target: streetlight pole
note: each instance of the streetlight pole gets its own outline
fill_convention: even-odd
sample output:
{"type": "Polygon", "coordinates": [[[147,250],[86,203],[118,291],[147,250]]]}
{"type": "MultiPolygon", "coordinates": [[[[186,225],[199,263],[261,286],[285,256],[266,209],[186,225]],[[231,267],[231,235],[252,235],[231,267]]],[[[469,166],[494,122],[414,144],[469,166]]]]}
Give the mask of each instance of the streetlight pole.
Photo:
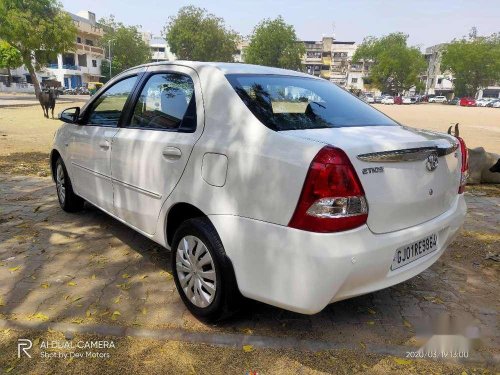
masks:
{"type": "Polygon", "coordinates": [[[109,66],[109,70],[110,80],[112,76],[112,69],[111,64],[112,66],[111,49],[111,40],[108,40],[108,48],[109,66]]]}

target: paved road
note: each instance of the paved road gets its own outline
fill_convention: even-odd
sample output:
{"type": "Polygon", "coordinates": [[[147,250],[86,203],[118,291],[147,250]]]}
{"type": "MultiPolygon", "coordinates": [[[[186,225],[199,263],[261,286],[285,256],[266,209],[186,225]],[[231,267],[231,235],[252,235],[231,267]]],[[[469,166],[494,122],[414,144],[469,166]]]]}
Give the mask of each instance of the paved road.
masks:
{"type": "Polygon", "coordinates": [[[0,176],[0,318],[17,322],[64,323],[81,326],[102,325],[151,329],[174,329],[211,335],[234,333],[248,335],[315,340],[337,345],[366,347],[389,346],[416,348],[419,343],[417,334],[428,319],[444,322],[453,317],[461,327],[471,326],[467,333],[481,337],[478,355],[491,358],[499,355],[498,310],[499,280],[498,263],[484,259],[484,254],[490,251],[499,252],[500,240],[500,198],[468,195],[469,214],[464,232],[437,263],[417,277],[391,288],[331,305],[315,316],[296,314],[255,302],[244,304],[242,314],[228,322],[217,326],[203,324],[192,317],[185,308],[176,292],[169,265],[169,254],[154,243],[89,205],[82,213],[66,214],[58,206],[50,178],[0,176]]]}

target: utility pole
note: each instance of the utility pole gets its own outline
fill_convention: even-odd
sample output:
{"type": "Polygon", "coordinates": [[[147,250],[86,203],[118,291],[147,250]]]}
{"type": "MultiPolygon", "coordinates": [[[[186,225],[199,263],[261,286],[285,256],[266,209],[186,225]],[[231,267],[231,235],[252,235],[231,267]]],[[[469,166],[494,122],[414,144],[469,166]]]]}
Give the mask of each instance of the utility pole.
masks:
{"type": "Polygon", "coordinates": [[[111,64],[112,66],[111,49],[111,41],[113,40],[108,40],[108,50],[109,70],[110,80],[112,76],[112,69],[111,64]]]}

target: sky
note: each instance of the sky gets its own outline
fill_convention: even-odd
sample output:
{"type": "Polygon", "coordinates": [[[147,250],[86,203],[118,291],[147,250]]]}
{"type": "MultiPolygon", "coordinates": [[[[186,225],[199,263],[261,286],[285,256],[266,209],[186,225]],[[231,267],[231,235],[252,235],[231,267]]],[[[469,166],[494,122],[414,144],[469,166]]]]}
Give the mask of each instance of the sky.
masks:
{"type": "Polygon", "coordinates": [[[303,0],[299,1],[295,0],[208,0],[204,1],[192,0],[188,1],[172,0],[61,0],[65,10],[75,13],[81,10],[93,11],[98,19],[113,14],[117,20],[130,25],[141,25],[143,30],[159,36],[170,15],[175,15],[180,7],[190,5],[201,7],[224,19],[227,25],[244,36],[249,35],[257,23],[264,18],[273,18],[281,14],[287,23],[294,25],[298,38],[302,40],[320,40],[322,36],[334,36],[337,40],[361,42],[365,36],[379,36],[398,31],[409,34],[409,44],[423,48],[467,35],[473,26],[477,27],[479,35],[489,35],[495,32],[500,32],[500,0],[303,0]]]}

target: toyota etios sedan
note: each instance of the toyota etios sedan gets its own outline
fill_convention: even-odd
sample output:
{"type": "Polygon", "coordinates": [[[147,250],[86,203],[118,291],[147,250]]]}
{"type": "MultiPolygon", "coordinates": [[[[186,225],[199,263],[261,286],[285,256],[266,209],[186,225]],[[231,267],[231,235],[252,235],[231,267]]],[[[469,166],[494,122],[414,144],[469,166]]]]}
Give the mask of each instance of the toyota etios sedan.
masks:
{"type": "Polygon", "coordinates": [[[207,321],[221,319],[237,309],[242,296],[304,314],[317,313],[330,303],[385,288],[417,275],[434,263],[449,245],[464,220],[466,209],[463,193],[468,167],[466,147],[462,140],[448,135],[404,127],[344,90],[325,80],[298,72],[251,65],[176,61],[140,66],[126,71],[111,80],[82,108],[67,108],[59,117],[66,123],[57,130],[50,161],[61,209],[71,212],[80,210],[85,200],[172,251],[172,270],[176,285],[185,304],[194,315],[207,321]]]}

